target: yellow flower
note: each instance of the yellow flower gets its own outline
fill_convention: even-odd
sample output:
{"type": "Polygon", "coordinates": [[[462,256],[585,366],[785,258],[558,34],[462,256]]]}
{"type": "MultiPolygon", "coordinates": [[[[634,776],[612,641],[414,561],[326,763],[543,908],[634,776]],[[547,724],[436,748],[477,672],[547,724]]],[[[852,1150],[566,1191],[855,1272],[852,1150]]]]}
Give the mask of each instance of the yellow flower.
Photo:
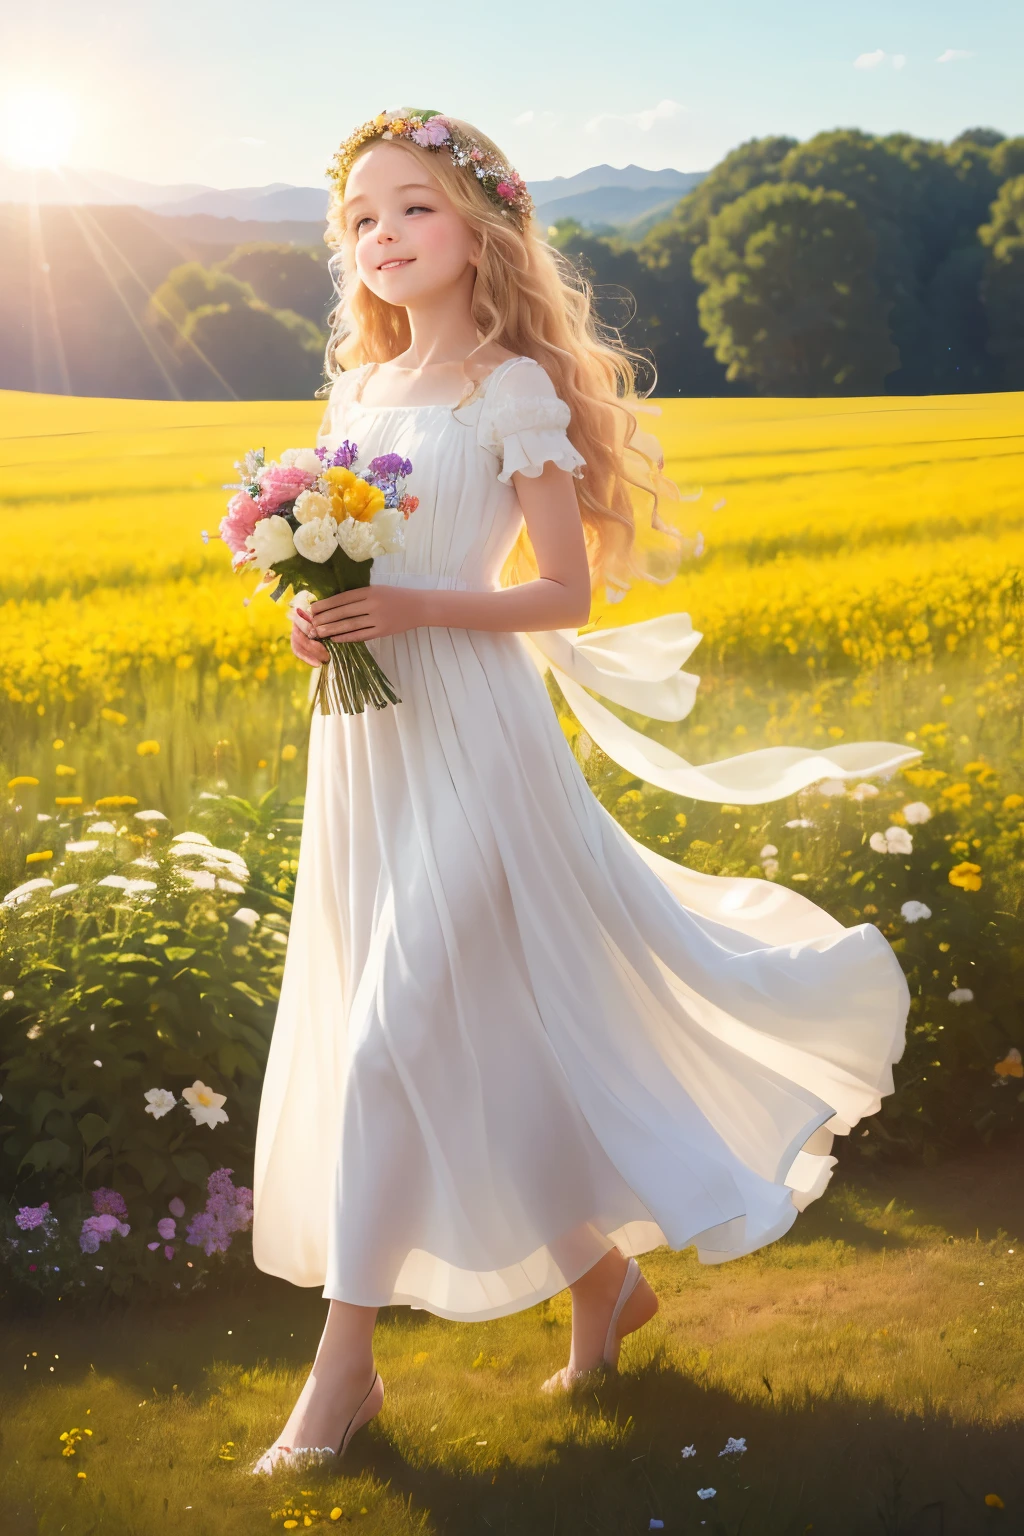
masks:
{"type": "Polygon", "coordinates": [[[950,884],[966,891],[978,891],[982,886],[981,867],[974,863],[965,861],[959,864],[949,871],[948,878],[950,884]]]}
{"type": "Polygon", "coordinates": [[[342,466],[337,466],[327,471],[323,478],[328,482],[330,495],[335,515],[339,521],[348,516],[360,521],[368,520],[385,505],[384,493],[378,488],[372,486],[342,466]]]}
{"type": "Polygon", "coordinates": [[[52,745],[54,750],[59,750],[63,748],[65,744],[64,739],[58,738],[53,741],[52,745]]]}
{"type": "Polygon", "coordinates": [[[39,782],[38,778],[28,775],[20,775],[14,777],[8,781],[8,788],[12,789],[23,786],[37,786],[39,782]]]}
{"type": "Polygon", "coordinates": [[[281,760],[287,762],[291,762],[296,758],[298,749],[294,744],[286,744],[281,751],[281,760]]]}
{"type": "Polygon", "coordinates": [[[160,749],[159,742],[152,740],[147,740],[137,744],[136,751],[140,757],[155,755],[159,753],[160,749]]]}
{"type": "Polygon", "coordinates": [[[82,805],[83,801],[82,796],[56,796],[54,803],[58,806],[65,807],[82,805]]]}
{"type": "Polygon", "coordinates": [[[45,850],[29,853],[26,857],[26,863],[31,864],[48,861],[53,858],[53,850],[45,850]]]}
{"type": "Polygon", "coordinates": [[[1005,1508],[1004,1502],[998,1494],[990,1493],[985,1496],[984,1502],[987,1507],[1001,1509],[1005,1508]]]}
{"type": "Polygon", "coordinates": [[[57,777],[75,777],[77,770],[73,766],[62,764],[57,764],[55,770],[57,777]]]}
{"type": "Polygon", "coordinates": [[[1005,811],[1012,811],[1024,805],[1024,796],[1016,793],[1011,793],[1005,797],[1002,803],[1002,809],[1005,811]]]}
{"type": "Polygon", "coordinates": [[[340,1519],[343,1512],[340,1507],[334,1507],[330,1513],[330,1519],[333,1521],[340,1519]]]}
{"type": "Polygon", "coordinates": [[[87,1474],[83,1471],[79,1471],[77,1474],[77,1478],[81,1480],[87,1479],[87,1474]]]}
{"type": "Polygon", "coordinates": [[[101,718],[111,723],[121,726],[127,723],[127,716],[120,712],[110,708],[105,707],[100,710],[101,718]]]}
{"type": "Polygon", "coordinates": [[[99,798],[95,802],[96,808],[111,809],[118,809],[138,805],[138,798],[128,795],[113,795],[99,798]]]}

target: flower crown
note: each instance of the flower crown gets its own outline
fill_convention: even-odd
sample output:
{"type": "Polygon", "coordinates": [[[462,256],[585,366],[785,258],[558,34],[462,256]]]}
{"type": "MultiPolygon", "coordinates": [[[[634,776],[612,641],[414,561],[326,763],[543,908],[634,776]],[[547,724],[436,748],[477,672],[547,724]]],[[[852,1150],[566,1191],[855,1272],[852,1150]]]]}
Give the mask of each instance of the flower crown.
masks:
{"type": "Polygon", "coordinates": [[[447,151],[454,164],[472,173],[491,202],[505,214],[512,215],[522,227],[533,213],[533,204],[525,182],[516,171],[497,156],[457,129],[451,120],[437,112],[424,110],[403,114],[382,112],[355,130],[339,147],[326,174],[336,182],[341,197],[358,150],[365,144],[375,139],[388,140],[407,139],[423,148],[447,151]]]}

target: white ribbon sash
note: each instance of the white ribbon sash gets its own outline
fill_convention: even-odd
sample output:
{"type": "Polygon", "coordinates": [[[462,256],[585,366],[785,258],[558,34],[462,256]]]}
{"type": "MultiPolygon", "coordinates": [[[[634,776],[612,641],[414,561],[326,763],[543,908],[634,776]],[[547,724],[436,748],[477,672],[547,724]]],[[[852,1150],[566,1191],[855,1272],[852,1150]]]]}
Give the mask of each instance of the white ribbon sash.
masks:
{"type": "Polygon", "coordinates": [[[768,747],[696,767],[671,750],[630,727],[584,691],[588,688],[617,704],[653,719],[671,721],[684,719],[693,707],[700,678],[679,670],[702,639],[686,614],[678,613],[578,636],[570,630],[534,632],[525,637],[542,672],[549,668],[581,725],[608,756],[641,779],[676,794],[713,803],[761,804],[785,798],[829,777],[844,780],[891,773],[920,757],[920,751],[890,742],[851,743],[820,750],[791,747],[768,747]]]}

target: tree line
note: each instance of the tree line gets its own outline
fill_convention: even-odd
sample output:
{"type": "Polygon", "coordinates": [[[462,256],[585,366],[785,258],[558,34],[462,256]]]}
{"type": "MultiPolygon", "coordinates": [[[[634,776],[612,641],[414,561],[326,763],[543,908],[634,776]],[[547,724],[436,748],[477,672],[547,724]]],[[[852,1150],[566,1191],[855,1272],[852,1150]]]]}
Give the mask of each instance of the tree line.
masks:
{"type": "Polygon", "coordinates": [[[946,144],[899,134],[876,137],[852,129],[822,133],[803,143],[782,136],[750,140],[729,154],[635,246],[613,236],[589,234],[568,220],[554,226],[549,238],[593,281],[601,317],[651,360],[657,373],[656,393],[672,395],[810,395],[961,392],[1024,388],[1024,137],[1007,138],[992,129],[972,129],[946,144]]]}

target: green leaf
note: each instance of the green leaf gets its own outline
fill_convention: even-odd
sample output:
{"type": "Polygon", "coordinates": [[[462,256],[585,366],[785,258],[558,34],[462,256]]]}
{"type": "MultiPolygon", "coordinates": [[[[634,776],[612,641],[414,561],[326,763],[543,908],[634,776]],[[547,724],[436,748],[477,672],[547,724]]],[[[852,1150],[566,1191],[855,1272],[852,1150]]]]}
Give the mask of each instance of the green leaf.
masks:
{"type": "Polygon", "coordinates": [[[209,1163],[203,1154],[196,1151],[173,1153],[171,1160],[180,1176],[188,1183],[205,1188],[209,1173],[209,1163]]]}
{"type": "Polygon", "coordinates": [[[166,1160],[148,1148],[139,1147],[126,1157],[125,1161],[139,1173],[147,1193],[152,1193],[163,1181],[169,1171],[166,1160]]]}
{"type": "Polygon", "coordinates": [[[260,1007],[263,1007],[263,998],[247,983],[243,981],[236,981],[231,984],[233,990],[236,990],[260,1007]]]}
{"type": "Polygon", "coordinates": [[[156,957],[151,956],[140,953],[128,952],[130,953],[119,953],[117,957],[117,963],[122,964],[141,963],[152,964],[156,963],[156,957]]]}
{"type": "Polygon", "coordinates": [[[71,1149],[65,1142],[57,1138],[34,1143],[24,1155],[19,1164],[19,1169],[26,1164],[40,1171],[47,1169],[60,1169],[71,1162],[71,1149]]]}
{"type": "Polygon", "coordinates": [[[109,1135],[109,1125],[107,1121],[97,1114],[89,1112],[78,1121],[78,1128],[87,1152],[90,1152],[96,1143],[109,1135]]]}
{"type": "Polygon", "coordinates": [[[195,948],[191,947],[175,946],[168,946],[164,952],[167,959],[173,962],[177,962],[186,960],[192,957],[196,952],[195,948]]]}

